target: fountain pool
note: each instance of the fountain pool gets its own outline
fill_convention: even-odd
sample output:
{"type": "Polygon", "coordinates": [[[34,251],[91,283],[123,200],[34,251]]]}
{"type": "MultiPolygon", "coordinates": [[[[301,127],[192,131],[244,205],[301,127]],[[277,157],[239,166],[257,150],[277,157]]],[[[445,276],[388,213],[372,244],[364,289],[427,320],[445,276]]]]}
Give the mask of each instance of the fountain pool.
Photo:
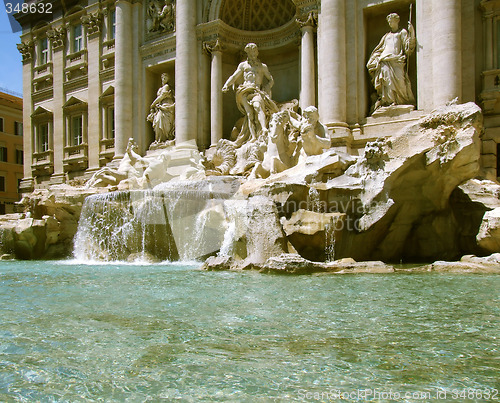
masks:
{"type": "MultiPolygon", "coordinates": [[[[76,262],[14,262],[0,262],[0,401],[29,401],[54,402],[77,401],[224,401],[315,401],[314,397],[333,398],[336,390],[347,393],[365,389],[381,393],[446,393],[450,400],[453,392],[470,388],[476,393],[498,393],[500,296],[500,277],[493,275],[396,274],[383,275],[305,276],[293,277],[265,275],[254,272],[204,272],[197,269],[200,265],[166,264],[139,265],[116,263],[83,265],[76,262]]],[[[418,401],[409,394],[405,401],[418,401]]]]}

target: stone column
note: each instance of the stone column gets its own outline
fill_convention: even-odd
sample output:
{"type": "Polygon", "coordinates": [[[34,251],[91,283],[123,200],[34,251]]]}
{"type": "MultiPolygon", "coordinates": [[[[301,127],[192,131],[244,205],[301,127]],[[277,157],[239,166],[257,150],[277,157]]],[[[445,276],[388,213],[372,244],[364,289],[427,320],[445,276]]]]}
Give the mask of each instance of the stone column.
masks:
{"type": "Polygon", "coordinates": [[[49,31],[47,34],[51,42],[53,53],[53,100],[54,104],[53,117],[53,128],[54,146],[53,150],[54,166],[54,172],[51,178],[51,183],[62,183],[64,180],[64,169],[63,165],[64,153],[64,148],[66,144],[65,129],[65,119],[62,107],[65,102],[65,97],[63,85],[65,60],[66,28],[62,27],[49,31]]]}
{"type": "Polygon", "coordinates": [[[102,16],[100,12],[88,14],[82,18],[82,23],[86,26],[87,36],[88,68],[88,148],[88,170],[93,171],[98,170],[100,166],[99,159],[101,130],[99,98],[100,94],[100,80],[99,76],[100,64],[100,36],[102,20],[102,16]]]}
{"type": "Polygon", "coordinates": [[[346,33],[345,0],[322,0],[318,24],[319,30],[318,37],[318,53],[320,69],[319,86],[319,108],[320,118],[330,129],[333,128],[337,132],[335,137],[347,135],[349,131],[346,122],[346,114],[347,106],[346,93],[347,89],[346,62],[346,33]]]}
{"type": "Polygon", "coordinates": [[[176,141],[177,144],[185,142],[189,140],[196,140],[198,130],[197,113],[198,108],[197,79],[198,75],[196,25],[196,16],[197,4],[196,0],[184,0],[176,2],[176,50],[175,73],[175,90],[176,98],[175,119],[176,141]]]}
{"type": "Polygon", "coordinates": [[[210,104],[210,113],[211,143],[210,147],[215,147],[217,143],[223,136],[223,103],[222,88],[223,84],[222,71],[222,46],[218,40],[213,46],[207,45],[206,48],[211,54],[211,80],[210,91],[211,95],[210,104]]]}
{"type": "Polygon", "coordinates": [[[442,105],[458,97],[459,101],[461,100],[462,74],[460,20],[461,22],[461,2],[454,0],[433,0],[432,18],[433,20],[433,37],[432,41],[433,59],[434,107],[442,105]]]}
{"type": "Polygon", "coordinates": [[[314,51],[314,30],[317,24],[317,19],[315,14],[311,11],[305,21],[297,18],[297,22],[301,28],[301,81],[299,106],[303,110],[309,106],[316,106],[315,56],[314,51]]]}
{"type": "Polygon", "coordinates": [[[493,55],[493,12],[487,12],[484,14],[485,32],[485,45],[484,49],[485,55],[485,70],[491,70],[494,68],[493,55]]]}
{"type": "Polygon", "coordinates": [[[32,41],[26,41],[28,42],[23,42],[17,46],[22,55],[23,63],[23,135],[24,171],[23,175],[24,177],[20,187],[22,192],[29,192],[33,190],[34,184],[34,180],[32,174],[32,166],[33,152],[36,152],[36,145],[33,138],[34,129],[31,123],[31,115],[33,112],[33,108],[31,96],[32,94],[32,65],[34,46],[32,41]]]}
{"type": "Polygon", "coordinates": [[[132,68],[133,64],[132,55],[132,6],[129,0],[118,0],[116,4],[116,27],[115,50],[115,159],[120,158],[124,155],[128,142],[128,138],[132,136],[133,94],[132,68]]]}

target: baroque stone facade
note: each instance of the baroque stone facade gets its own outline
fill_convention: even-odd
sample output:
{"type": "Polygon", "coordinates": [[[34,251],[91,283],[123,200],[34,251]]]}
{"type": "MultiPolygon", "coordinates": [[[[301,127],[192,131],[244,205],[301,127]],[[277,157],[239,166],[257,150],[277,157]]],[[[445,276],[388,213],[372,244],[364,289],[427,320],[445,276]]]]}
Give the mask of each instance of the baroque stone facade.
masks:
{"type": "Polygon", "coordinates": [[[285,0],[274,1],[226,0],[150,0],[86,1],[70,0],[55,3],[51,15],[25,15],[17,17],[23,28],[19,49],[23,56],[24,102],[24,149],[26,154],[22,187],[24,191],[87,178],[104,166],[111,165],[125,154],[129,138],[135,139],[140,154],[144,155],[155,140],[155,132],[148,116],[165,72],[170,78],[169,84],[175,97],[175,140],[178,145],[194,140],[201,151],[214,149],[220,139],[229,139],[235,123],[243,116],[236,105],[234,92],[221,93],[222,86],[246,56],[243,51],[247,43],[255,43],[259,49],[259,58],[267,65],[274,80],[272,96],[276,102],[285,103],[296,99],[301,110],[316,106],[333,148],[360,156],[366,144],[380,137],[388,136],[432,110],[457,98],[459,102],[473,101],[481,106],[485,115],[482,156],[483,174],[490,179],[496,179],[500,137],[500,47],[497,34],[500,0],[285,0]],[[409,19],[417,39],[413,51],[407,53],[403,68],[415,99],[415,107],[392,106],[371,115],[377,94],[366,66],[372,53],[389,29],[386,18],[391,13],[398,13],[401,28],[410,33],[409,19]]]}

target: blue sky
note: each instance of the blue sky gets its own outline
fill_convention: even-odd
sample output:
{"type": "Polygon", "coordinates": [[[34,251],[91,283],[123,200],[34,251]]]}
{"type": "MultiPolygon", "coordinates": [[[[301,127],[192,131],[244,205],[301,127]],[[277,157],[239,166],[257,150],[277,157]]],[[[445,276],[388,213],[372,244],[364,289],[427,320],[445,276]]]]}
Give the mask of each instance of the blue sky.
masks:
{"type": "Polygon", "coordinates": [[[0,87],[6,89],[23,94],[22,93],[22,60],[21,55],[17,49],[16,44],[20,42],[20,32],[12,33],[11,27],[7,15],[3,1],[0,1],[0,83],[0,87]]]}

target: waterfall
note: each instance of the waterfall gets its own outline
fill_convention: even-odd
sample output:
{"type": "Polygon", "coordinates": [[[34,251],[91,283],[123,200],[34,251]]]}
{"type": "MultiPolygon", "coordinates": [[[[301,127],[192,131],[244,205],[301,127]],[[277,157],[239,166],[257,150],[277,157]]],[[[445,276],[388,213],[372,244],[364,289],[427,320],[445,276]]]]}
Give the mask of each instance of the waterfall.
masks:
{"type": "Polygon", "coordinates": [[[332,217],[329,223],[325,224],[325,259],[327,262],[331,262],[335,260],[335,252],[336,236],[337,224],[333,217],[332,217]]]}
{"type": "Polygon", "coordinates": [[[74,243],[74,257],[79,260],[119,261],[146,258],[150,260],[191,261],[203,258],[218,251],[223,243],[225,230],[227,226],[223,205],[224,201],[231,197],[239,186],[219,180],[210,181],[187,181],[161,184],[150,190],[138,190],[113,192],[88,197],[84,203],[74,243]]]}
{"type": "Polygon", "coordinates": [[[308,209],[314,212],[322,212],[323,208],[322,209],[322,204],[320,199],[320,195],[317,189],[313,187],[310,187],[308,193],[307,201],[308,209]]]}

